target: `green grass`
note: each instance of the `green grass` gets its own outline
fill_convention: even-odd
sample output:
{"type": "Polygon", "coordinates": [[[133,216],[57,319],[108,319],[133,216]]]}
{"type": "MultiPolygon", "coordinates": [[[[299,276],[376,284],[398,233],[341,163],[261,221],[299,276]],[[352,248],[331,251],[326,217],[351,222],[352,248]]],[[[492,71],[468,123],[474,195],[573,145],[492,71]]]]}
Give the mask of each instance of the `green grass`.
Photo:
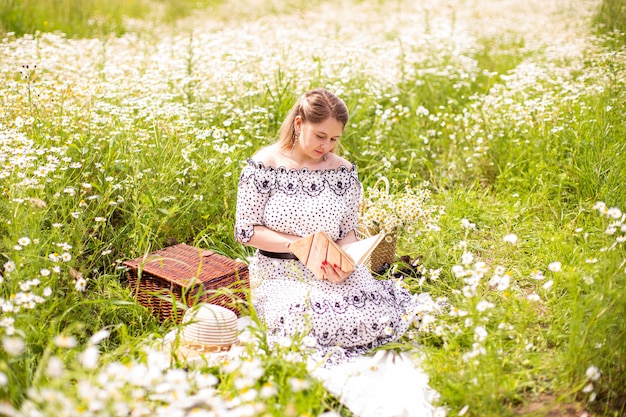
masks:
{"type": "Polygon", "coordinates": [[[143,0],[102,2],[91,0],[87,1],[67,0],[24,1],[12,0],[3,0],[0,15],[0,31],[5,32],[12,32],[18,35],[31,34],[38,32],[50,32],[59,31],[72,36],[96,36],[110,33],[119,35],[125,31],[124,17],[133,18],[144,16],[149,4],[143,0]]]}
{"type": "Polygon", "coordinates": [[[218,0],[59,0],[1,0],[0,5],[0,34],[12,33],[18,36],[46,32],[61,32],[70,37],[84,38],[95,37],[118,36],[133,29],[133,21],[142,21],[146,25],[169,25],[174,26],[182,19],[191,17],[197,13],[209,13],[211,18],[223,21],[250,20],[270,14],[282,14],[294,9],[305,10],[319,4],[319,1],[305,2],[301,0],[281,1],[266,1],[251,7],[243,7],[239,2],[218,0]]]}
{"type": "MultiPolygon", "coordinates": [[[[142,403],[154,414],[169,403],[153,399],[137,377],[147,365],[156,384],[177,377],[183,362],[162,370],[154,364],[165,360],[145,349],[174,326],[159,322],[131,296],[121,262],[179,242],[210,248],[229,257],[244,259],[253,252],[233,240],[237,180],[242,161],[274,138],[280,122],[297,96],[311,86],[325,86],[340,93],[350,108],[351,120],[342,139],[343,155],[357,164],[363,185],[373,186],[379,174],[395,180],[429,181],[433,203],[446,207],[437,232],[399,235],[397,254],[420,259],[420,274],[404,272],[411,291],[444,298],[457,314],[441,311],[427,330],[410,332],[398,345],[411,346],[416,338],[425,354],[423,366],[451,417],[467,406],[467,416],[515,416],[535,400],[549,398],[539,415],[572,407],[600,416],[621,416],[626,410],[625,259],[623,217],[611,218],[593,207],[599,201],[626,211],[625,55],[619,32],[593,39],[594,27],[577,59],[553,57],[509,26],[506,33],[480,32],[471,39],[437,31],[439,19],[463,19],[447,10],[411,15],[426,27],[418,36],[401,17],[415,12],[400,0],[389,9],[381,2],[348,2],[350,13],[328,17],[324,2],[288,2],[302,14],[271,0],[243,10],[231,2],[181,3],[174,14],[173,3],[121,2],[5,2],[1,22],[8,35],[0,47],[0,296],[1,302],[0,399],[15,408],[76,412],[103,405],[95,415],[125,414],[142,403]],[[487,267],[472,296],[463,277],[454,272],[467,251],[487,267]],[[92,335],[103,328],[111,334],[99,344],[100,359],[95,368],[81,360],[92,335]],[[124,17],[143,17],[156,27],[136,35],[124,25],[124,17]],[[319,45],[302,34],[302,22],[323,22],[319,45]],[[217,24],[209,29],[184,27],[191,13],[217,24]],[[504,290],[489,285],[496,272],[511,279],[504,290]],[[377,33],[382,12],[395,24],[377,33]],[[593,365],[601,371],[600,379],[591,381],[585,373],[593,365]],[[339,53],[327,45],[347,45],[358,54],[339,53]],[[172,20],[165,35],[163,14],[157,19],[151,14],[166,11],[172,20]],[[76,338],[75,347],[63,347],[57,336],[76,338]],[[86,23],[97,14],[104,16],[98,29],[86,23]],[[476,326],[486,329],[487,337],[477,343],[476,326]],[[515,245],[502,240],[509,233],[518,236],[515,245]],[[56,30],[69,36],[40,33],[56,30]],[[10,349],[22,340],[24,349],[10,349]],[[606,230],[620,222],[613,234],[606,230]],[[109,398],[100,405],[92,399],[109,398]]],[[[199,376],[215,375],[217,382],[202,407],[218,409],[218,397],[257,407],[254,415],[318,415],[330,411],[348,417],[351,413],[307,374],[299,342],[270,351],[261,331],[253,337],[261,348],[240,364],[192,367],[186,375],[190,396],[208,382],[199,376]],[[266,397],[251,395],[265,388],[266,397]]],[[[618,2],[604,1],[596,14],[619,30],[618,2]]],[[[463,267],[476,272],[474,262],[463,267]]]]}
{"type": "Polygon", "coordinates": [[[599,30],[609,32],[616,30],[617,31],[624,31],[626,28],[626,5],[623,0],[603,0],[593,22],[599,26],[599,30]]]}

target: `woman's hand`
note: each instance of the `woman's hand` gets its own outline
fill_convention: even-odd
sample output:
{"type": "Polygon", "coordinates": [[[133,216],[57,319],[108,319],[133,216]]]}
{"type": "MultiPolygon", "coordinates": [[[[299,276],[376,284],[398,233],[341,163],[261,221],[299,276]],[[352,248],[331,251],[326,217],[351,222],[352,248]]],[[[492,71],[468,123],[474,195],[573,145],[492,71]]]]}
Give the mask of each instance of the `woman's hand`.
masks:
{"type": "Polygon", "coordinates": [[[339,266],[330,264],[326,261],[324,261],[321,266],[321,268],[324,273],[324,277],[323,279],[327,280],[332,283],[341,283],[352,273],[343,271],[339,266]]]}

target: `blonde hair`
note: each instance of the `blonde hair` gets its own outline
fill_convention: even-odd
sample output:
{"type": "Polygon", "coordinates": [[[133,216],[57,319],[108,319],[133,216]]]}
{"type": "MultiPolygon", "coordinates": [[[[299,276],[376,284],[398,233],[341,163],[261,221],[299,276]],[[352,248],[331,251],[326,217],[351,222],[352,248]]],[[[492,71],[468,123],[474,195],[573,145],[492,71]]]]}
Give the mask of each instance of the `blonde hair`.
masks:
{"type": "Polygon", "coordinates": [[[349,118],[348,109],[344,102],[334,94],[324,89],[319,88],[308,91],[297,100],[280,127],[278,138],[278,142],[281,149],[286,150],[291,149],[296,138],[294,122],[299,115],[303,122],[308,122],[316,124],[323,122],[329,118],[333,118],[340,122],[345,127],[349,118]]]}

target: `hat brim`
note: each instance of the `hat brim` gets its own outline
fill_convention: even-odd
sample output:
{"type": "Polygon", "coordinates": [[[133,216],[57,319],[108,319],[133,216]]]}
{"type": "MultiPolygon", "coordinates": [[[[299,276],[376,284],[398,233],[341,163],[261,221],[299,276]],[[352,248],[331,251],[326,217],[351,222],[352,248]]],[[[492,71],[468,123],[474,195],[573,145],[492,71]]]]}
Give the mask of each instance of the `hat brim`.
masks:
{"type": "MultiPolygon", "coordinates": [[[[244,354],[246,350],[245,346],[240,343],[239,338],[229,347],[224,346],[208,347],[204,347],[185,341],[180,330],[174,329],[167,334],[163,339],[161,350],[176,360],[188,363],[201,364],[206,364],[210,366],[217,366],[230,359],[240,357],[244,354]]],[[[248,317],[238,319],[239,334],[247,329],[252,323],[248,317]]]]}

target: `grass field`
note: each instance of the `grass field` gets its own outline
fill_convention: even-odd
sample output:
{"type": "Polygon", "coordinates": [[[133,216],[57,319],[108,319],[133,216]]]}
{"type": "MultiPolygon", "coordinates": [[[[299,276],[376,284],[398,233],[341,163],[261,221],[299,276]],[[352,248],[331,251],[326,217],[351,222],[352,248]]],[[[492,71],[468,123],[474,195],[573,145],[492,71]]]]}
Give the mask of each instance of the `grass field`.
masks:
{"type": "Polygon", "coordinates": [[[626,414],[626,215],[626,64],[624,4],[619,0],[523,1],[514,0],[279,2],[270,0],[183,2],[174,15],[175,2],[159,1],[70,2],[4,0],[0,47],[0,243],[0,415],[31,416],[161,416],[351,416],[348,411],[305,371],[298,340],[268,353],[262,333],[253,341],[260,346],[239,363],[186,369],[154,349],[155,342],[174,327],[160,322],[131,297],[122,262],[178,242],[193,244],[245,261],[252,251],[234,242],[233,228],[236,186],[243,159],[273,140],[283,117],[301,92],[318,85],[334,91],[347,102],[352,117],[342,140],[342,155],[356,164],[364,186],[373,186],[380,175],[396,181],[427,182],[433,202],[446,208],[436,231],[401,231],[396,254],[420,260],[416,270],[398,262],[385,278],[401,276],[413,293],[427,292],[448,307],[428,313],[393,349],[421,346],[423,367],[440,396],[437,416],[620,416],[626,414]]]}

